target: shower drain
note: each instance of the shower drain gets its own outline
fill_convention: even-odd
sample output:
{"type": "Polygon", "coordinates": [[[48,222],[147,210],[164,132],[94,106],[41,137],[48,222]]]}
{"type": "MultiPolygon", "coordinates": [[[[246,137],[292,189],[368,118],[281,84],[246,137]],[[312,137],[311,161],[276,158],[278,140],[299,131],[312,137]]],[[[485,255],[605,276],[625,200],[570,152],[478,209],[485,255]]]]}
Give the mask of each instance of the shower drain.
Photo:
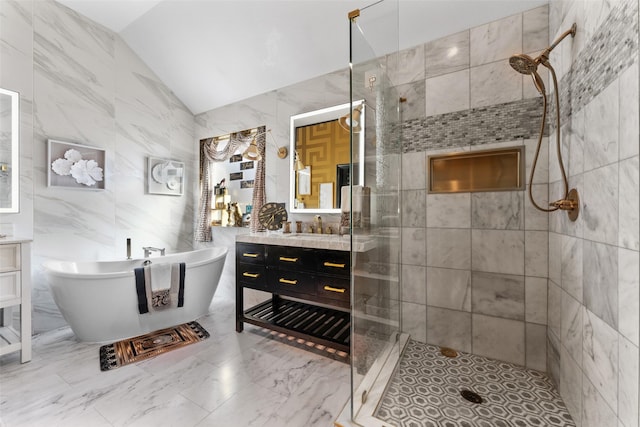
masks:
{"type": "Polygon", "coordinates": [[[453,349],[446,347],[441,347],[440,350],[441,354],[446,357],[453,358],[457,357],[458,355],[457,351],[453,349]]]}
{"type": "Polygon", "coordinates": [[[478,394],[472,391],[468,390],[465,389],[460,392],[461,396],[466,400],[473,403],[478,404],[482,403],[483,401],[482,397],[478,394]]]}

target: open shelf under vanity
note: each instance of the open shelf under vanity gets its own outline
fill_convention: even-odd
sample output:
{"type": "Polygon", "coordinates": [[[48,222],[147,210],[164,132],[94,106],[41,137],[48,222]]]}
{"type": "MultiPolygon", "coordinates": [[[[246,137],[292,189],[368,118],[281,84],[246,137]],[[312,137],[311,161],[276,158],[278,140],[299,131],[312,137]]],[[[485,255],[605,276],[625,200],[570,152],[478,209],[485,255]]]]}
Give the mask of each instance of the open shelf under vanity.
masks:
{"type": "Polygon", "coordinates": [[[327,346],[346,353],[350,352],[350,328],[351,322],[350,313],[343,311],[292,300],[276,297],[261,303],[249,309],[244,311],[243,321],[252,324],[308,340],[316,344],[327,346]]]}

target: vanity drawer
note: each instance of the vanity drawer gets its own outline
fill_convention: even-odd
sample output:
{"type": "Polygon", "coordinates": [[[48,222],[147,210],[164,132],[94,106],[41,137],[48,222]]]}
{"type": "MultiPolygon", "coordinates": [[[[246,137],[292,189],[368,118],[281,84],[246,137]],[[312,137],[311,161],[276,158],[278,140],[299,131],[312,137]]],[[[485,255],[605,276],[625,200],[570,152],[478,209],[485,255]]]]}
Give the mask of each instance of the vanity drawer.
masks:
{"type": "Polygon", "coordinates": [[[0,304],[4,301],[10,300],[19,299],[21,295],[21,279],[20,272],[16,271],[14,272],[4,273],[0,273],[0,304]]]}
{"type": "Polygon", "coordinates": [[[349,277],[350,267],[350,253],[346,251],[331,251],[320,250],[316,251],[317,267],[318,273],[337,275],[345,277],[349,277]]]}
{"type": "Polygon", "coordinates": [[[307,270],[311,271],[315,270],[315,250],[306,248],[279,246],[272,247],[269,247],[268,252],[269,266],[274,266],[280,269],[307,270]]]}
{"type": "Polygon", "coordinates": [[[320,297],[347,302],[350,300],[350,279],[323,276],[321,277],[317,277],[316,293],[320,297]]]}
{"type": "Polygon", "coordinates": [[[264,264],[265,256],[265,247],[259,244],[243,243],[236,243],[236,258],[237,262],[257,264],[264,264]]]}
{"type": "Polygon", "coordinates": [[[16,271],[21,269],[20,260],[20,244],[8,244],[6,245],[0,245],[0,272],[16,271]]]}
{"type": "Polygon", "coordinates": [[[238,263],[237,266],[237,279],[243,286],[261,290],[268,290],[268,283],[266,270],[265,266],[252,264],[238,263]]]}
{"type": "Polygon", "coordinates": [[[276,293],[289,294],[293,293],[296,294],[315,295],[315,284],[317,279],[313,275],[303,272],[290,271],[282,270],[269,270],[269,283],[276,293]]]}

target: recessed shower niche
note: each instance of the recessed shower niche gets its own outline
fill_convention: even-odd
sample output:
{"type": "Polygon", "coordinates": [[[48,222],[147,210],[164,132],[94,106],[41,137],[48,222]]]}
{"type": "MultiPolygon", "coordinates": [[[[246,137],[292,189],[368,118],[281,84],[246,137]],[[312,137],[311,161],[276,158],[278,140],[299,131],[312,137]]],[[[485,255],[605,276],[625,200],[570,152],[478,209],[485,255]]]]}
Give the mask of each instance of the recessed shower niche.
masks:
{"type": "Polygon", "coordinates": [[[525,185],[524,170],[524,146],[504,149],[488,150],[469,152],[463,152],[430,156],[428,161],[429,193],[455,193],[462,192],[523,190],[525,185]]]}

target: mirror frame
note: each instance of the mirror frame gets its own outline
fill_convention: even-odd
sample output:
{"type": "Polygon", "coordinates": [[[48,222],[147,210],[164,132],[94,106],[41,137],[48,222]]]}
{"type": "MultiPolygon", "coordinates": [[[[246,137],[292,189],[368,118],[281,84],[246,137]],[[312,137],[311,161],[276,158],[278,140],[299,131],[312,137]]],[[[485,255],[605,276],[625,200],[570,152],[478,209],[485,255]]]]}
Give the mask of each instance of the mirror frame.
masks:
{"type": "Polygon", "coordinates": [[[10,121],[11,131],[11,162],[10,166],[11,182],[11,205],[8,207],[0,207],[0,213],[19,213],[19,194],[20,179],[19,168],[20,164],[19,145],[19,134],[20,128],[19,124],[20,120],[19,101],[20,96],[18,92],[0,88],[0,95],[6,95],[11,97],[11,117],[10,121]]]}
{"type": "Polygon", "coordinates": [[[329,209],[325,208],[299,208],[295,207],[296,182],[296,172],[295,168],[296,152],[296,128],[338,119],[343,116],[348,115],[350,111],[350,107],[355,108],[362,105],[362,110],[360,116],[361,121],[360,125],[361,131],[357,133],[352,134],[358,145],[358,152],[353,154],[353,160],[354,164],[358,163],[357,173],[359,185],[364,185],[364,153],[365,111],[366,106],[363,99],[352,103],[348,103],[291,116],[290,121],[290,184],[289,207],[290,212],[295,213],[340,213],[342,208],[338,207],[329,209]]]}

